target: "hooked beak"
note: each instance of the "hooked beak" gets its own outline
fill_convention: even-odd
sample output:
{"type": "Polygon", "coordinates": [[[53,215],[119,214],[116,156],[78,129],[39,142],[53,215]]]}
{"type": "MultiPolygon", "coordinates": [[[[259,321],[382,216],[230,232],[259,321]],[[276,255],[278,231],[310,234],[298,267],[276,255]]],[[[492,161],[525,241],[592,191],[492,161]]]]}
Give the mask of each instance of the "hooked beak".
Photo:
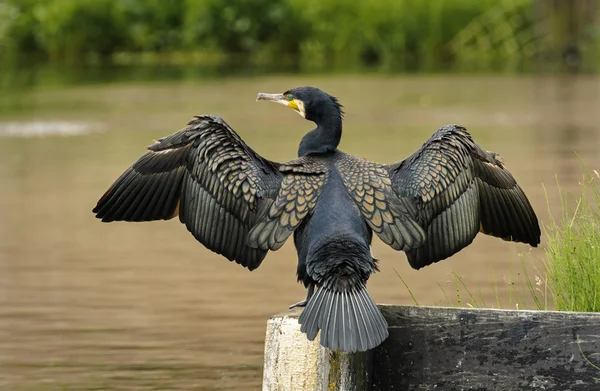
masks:
{"type": "Polygon", "coordinates": [[[262,93],[258,93],[257,97],[257,101],[260,100],[274,101],[275,102],[286,105],[287,107],[288,101],[284,98],[283,94],[274,94],[262,93]]]}
{"type": "Polygon", "coordinates": [[[297,112],[303,117],[305,117],[304,104],[301,100],[295,98],[291,100],[286,99],[283,94],[277,94],[259,93],[256,99],[257,101],[262,100],[270,101],[284,105],[293,109],[297,112]]]}

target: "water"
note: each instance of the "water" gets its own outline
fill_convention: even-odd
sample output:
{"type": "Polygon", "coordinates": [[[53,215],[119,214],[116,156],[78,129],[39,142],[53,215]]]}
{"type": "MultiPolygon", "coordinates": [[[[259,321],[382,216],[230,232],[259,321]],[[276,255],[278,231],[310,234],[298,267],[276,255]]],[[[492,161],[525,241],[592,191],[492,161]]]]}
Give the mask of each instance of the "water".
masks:
{"type": "MultiPolygon", "coordinates": [[[[134,161],[154,139],[180,129],[193,114],[208,113],[224,117],[257,152],[275,161],[294,159],[300,137],[311,125],[288,109],[254,100],[257,92],[278,92],[302,84],[316,85],[339,97],[347,112],[341,149],[380,162],[398,161],[414,151],[443,123],[463,123],[483,147],[500,153],[530,199],[543,223],[549,221],[544,185],[552,208],[558,211],[559,200],[554,175],[569,189],[576,189],[582,157],[590,169],[599,169],[600,78],[588,76],[568,77],[370,77],[299,77],[231,78],[208,82],[116,83],[47,88],[40,87],[3,96],[0,130],[0,149],[0,389],[13,391],[48,390],[259,390],[266,319],[304,297],[305,292],[295,280],[296,257],[291,241],[279,251],[269,255],[260,268],[252,273],[202,248],[178,221],[132,224],[123,223],[101,224],[90,212],[98,198],[126,167],[134,161]]],[[[514,307],[514,288],[522,289],[521,260],[534,267],[544,252],[479,235],[474,244],[450,259],[418,271],[411,270],[404,256],[375,240],[374,251],[382,270],[369,280],[369,290],[376,301],[386,303],[413,303],[396,273],[402,275],[421,304],[447,304],[444,292],[456,303],[454,271],[491,306],[514,307]]]]}

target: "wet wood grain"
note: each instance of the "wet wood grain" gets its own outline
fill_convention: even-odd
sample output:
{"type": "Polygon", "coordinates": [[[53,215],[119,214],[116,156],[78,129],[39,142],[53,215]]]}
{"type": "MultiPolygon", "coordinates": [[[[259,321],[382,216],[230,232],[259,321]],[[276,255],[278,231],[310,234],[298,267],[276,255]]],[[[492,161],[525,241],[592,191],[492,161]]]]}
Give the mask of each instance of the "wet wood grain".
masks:
{"type": "MultiPolygon", "coordinates": [[[[318,385],[316,389],[329,390],[377,391],[390,390],[572,390],[576,391],[600,389],[600,370],[592,364],[600,367],[600,313],[573,313],[549,311],[523,311],[379,305],[388,322],[390,335],[383,344],[369,352],[353,354],[332,353],[318,345],[318,339],[303,346],[321,350],[313,353],[314,360],[306,359],[307,355],[301,353],[302,360],[291,360],[304,367],[306,376],[317,376],[308,383],[318,385]]],[[[279,371],[277,384],[265,382],[262,390],[291,390],[300,383],[296,373],[296,381],[282,381],[287,371],[279,371]]],[[[290,311],[275,317],[282,317],[295,327],[300,311],[290,311]]],[[[277,353],[270,350],[268,337],[266,351],[274,354],[289,354],[286,342],[277,341],[277,353]]],[[[277,366],[277,359],[272,358],[265,366],[265,372],[273,373],[273,365],[277,366]]],[[[306,338],[299,330],[299,324],[293,338],[306,338]]],[[[298,354],[298,343],[294,344],[294,354],[298,354]]],[[[271,335],[278,335],[271,330],[271,335]]]]}
{"type": "Polygon", "coordinates": [[[587,362],[580,351],[591,361],[600,364],[600,313],[572,313],[549,311],[520,311],[397,306],[380,306],[390,327],[390,337],[373,352],[373,390],[521,390],[525,389],[554,390],[600,390],[600,371],[587,362]]]}

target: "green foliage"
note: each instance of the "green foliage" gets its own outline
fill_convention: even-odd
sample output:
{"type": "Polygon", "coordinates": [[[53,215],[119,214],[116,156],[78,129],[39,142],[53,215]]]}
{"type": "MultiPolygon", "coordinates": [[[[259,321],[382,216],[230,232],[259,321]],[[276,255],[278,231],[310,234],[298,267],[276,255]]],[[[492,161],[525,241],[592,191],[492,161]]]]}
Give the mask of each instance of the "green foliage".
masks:
{"type": "Polygon", "coordinates": [[[30,53],[40,51],[41,47],[37,44],[33,27],[36,23],[32,10],[35,1],[33,0],[28,2],[24,1],[19,2],[22,6],[21,8],[17,2],[0,2],[0,59],[8,54],[16,54],[20,52],[26,52],[30,53]]]}
{"type": "MultiPolygon", "coordinates": [[[[192,62],[215,58],[231,63],[281,65],[304,70],[373,68],[383,70],[410,69],[430,70],[457,66],[490,68],[491,63],[518,64],[538,54],[543,47],[533,21],[534,0],[381,0],[359,1],[332,0],[9,0],[0,0],[0,55],[11,54],[45,60],[56,63],[87,63],[102,60],[114,62],[139,58],[143,61],[192,62]]],[[[547,19],[549,25],[569,13],[550,10],[547,19]]],[[[586,34],[595,39],[597,49],[598,35],[591,28],[586,34]]],[[[545,40],[546,45],[559,41],[545,40]]],[[[584,58],[595,58],[587,53],[584,58]]]]}
{"type": "Polygon", "coordinates": [[[183,27],[186,46],[190,48],[201,48],[238,54],[250,54],[268,50],[274,57],[278,54],[297,54],[304,29],[302,18],[293,14],[288,0],[233,0],[226,2],[219,0],[186,0],[186,14],[183,27]]]}
{"type": "Polygon", "coordinates": [[[93,61],[95,57],[106,57],[123,45],[125,41],[125,20],[118,11],[117,4],[114,0],[56,0],[52,1],[30,0],[14,0],[4,4],[5,8],[11,7],[13,16],[4,29],[4,35],[0,35],[0,42],[4,42],[7,51],[19,54],[42,54],[52,61],[70,63],[84,60],[93,61]]]}
{"type": "Polygon", "coordinates": [[[450,44],[462,64],[467,64],[475,60],[483,60],[514,59],[530,58],[539,53],[541,48],[540,40],[536,38],[532,11],[532,2],[528,0],[504,0],[472,19],[455,37],[450,44]]]}
{"type": "Polygon", "coordinates": [[[474,1],[464,0],[444,0],[417,2],[413,0],[384,0],[361,2],[347,2],[343,0],[298,0],[292,2],[298,12],[305,15],[305,19],[311,21],[311,30],[302,43],[304,58],[312,60],[316,58],[336,62],[348,62],[366,65],[380,65],[388,69],[399,67],[416,67],[423,64],[440,63],[448,62],[453,56],[449,43],[471,20],[481,14],[496,2],[489,0],[474,1]]]}
{"type": "Polygon", "coordinates": [[[581,182],[581,197],[573,197],[567,194],[560,188],[562,204],[562,218],[558,223],[553,217],[546,231],[548,242],[546,250],[547,262],[548,283],[557,309],[567,311],[600,312],[600,177],[596,171],[592,174],[586,173],[581,182]]]}
{"type": "Polygon", "coordinates": [[[55,0],[51,2],[40,3],[34,10],[34,16],[39,24],[38,30],[34,33],[40,45],[46,49],[51,59],[58,61],[62,59],[72,62],[79,58],[84,58],[91,54],[96,54],[102,57],[108,56],[113,50],[118,49],[125,37],[124,22],[121,14],[117,12],[116,3],[111,0],[80,0],[76,2],[69,0],[55,0]]]}
{"type": "Polygon", "coordinates": [[[126,40],[124,49],[136,52],[143,51],[152,51],[161,52],[180,47],[183,36],[181,29],[186,11],[185,0],[123,0],[119,1],[109,0],[115,2],[119,17],[126,21],[126,40]]]}

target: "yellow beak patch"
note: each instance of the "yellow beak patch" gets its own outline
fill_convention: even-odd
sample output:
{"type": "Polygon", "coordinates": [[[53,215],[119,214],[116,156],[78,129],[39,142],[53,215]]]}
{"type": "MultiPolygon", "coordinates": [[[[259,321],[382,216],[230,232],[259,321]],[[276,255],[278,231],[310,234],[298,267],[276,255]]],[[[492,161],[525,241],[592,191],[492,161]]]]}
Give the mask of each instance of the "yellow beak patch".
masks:
{"type": "Polygon", "coordinates": [[[305,113],[304,104],[301,100],[296,99],[292,99],[294,100],[288,102],[288,106],[296,111],[303,117],[305,117],[305,113]]]}

